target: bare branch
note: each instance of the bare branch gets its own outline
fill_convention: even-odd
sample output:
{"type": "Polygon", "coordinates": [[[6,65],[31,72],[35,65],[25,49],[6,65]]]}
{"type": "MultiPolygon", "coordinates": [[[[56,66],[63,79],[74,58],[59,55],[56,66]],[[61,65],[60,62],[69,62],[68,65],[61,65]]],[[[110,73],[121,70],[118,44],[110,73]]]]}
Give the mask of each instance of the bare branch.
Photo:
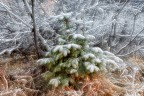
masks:
{"type": "Polygon", "coordinates": [[[32,28],[32,26],[28,24],[24,21],[18,16],[12,12],[11,12],[9,7],[4,4],[0,2],[1,5],[6,9],[8,13],[12,15],[19,20],[28,27],[31,28],[32,28]]]}
{"type": "Polygon", "coordinates": [[[123,49],[127,47],[131,42],[135,40],[138,36],[140,34],[144,31],[144,27],[141,31],[136,34],[134,38],[130,40],[127,44],[120,49],[116,54],[120,53],[123,49]]]}
{"type": "Polygon", "coordinates": [[[135,52],[140,50],[140,49],[144,48],[144,46],[142,46],[126,54],[121,55],[117,55],[117,56],[122,57],[129,55],[135,52]]]}
{"type": "Polygon", "coordinates": [[[27,1],[28,0],[23,0],[23,2],[24,2],[26,7],[28,10],[29,14],[32,14],[31,8],[30,7],[27,1]]]}
{"type": "Polygon", "coordinates": [[[15,47],[6,49],[1,52],[0,51],[0,55],[6,54],[10,55],[13,51],[19,48],[20,44],[15,47]]]}

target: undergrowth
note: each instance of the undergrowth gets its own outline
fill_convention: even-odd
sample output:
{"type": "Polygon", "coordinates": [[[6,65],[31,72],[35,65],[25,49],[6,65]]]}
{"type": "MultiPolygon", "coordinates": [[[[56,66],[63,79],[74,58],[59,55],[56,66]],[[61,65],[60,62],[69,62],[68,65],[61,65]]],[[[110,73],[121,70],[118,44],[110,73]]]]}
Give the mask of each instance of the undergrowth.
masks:
{"type": "MultiPolygon", "coordinates": [[[[45,89],[44,91],[41,89],[37,89],[34,87],[28,87],[28,85],[34,83],[35,86],[41,86],[37,83],[32,81],[39,75],[35,75],[29,71],[34,69],[35,64],[32,64],[32,62],[28,62],[28,60],[26,65],[25,60],[23,62],[22,60],[12,61],[12,59],[9,60],[11,61],[7,61],[8,66],[5,70],[5,74],[2,75],[1,73],[0,77],[0,81],[3,81],[2,80],[2,76],[4,76],[8,83],[8,89],[1,90],[0,92],[0,96],[14,96],[14,93],[18,91],[17,96],[65,96],[65,95],[70,96],[84,96],[82,95],[89,96],[134,96],[144,96],[143,82],[144,82],[143,76],[143,72],[144,71],[140,70],[144,68],[138,66],[143,64],[143,60],[141,58],[140,60],[136,59],[136,61],[141,61],[140,63],[136,64],[131,64],[134,62],[135,58],[131,58],[127,64],[128,66],[124,70],[110,73],[108,74],[104,74],[98,73],[94,75],[93,79],[88,78],[88,77],[78,83],[79,88],[76,89],[71,86],[66,87],[62,89],[62,88],[59,87],[50,89],[45,89]],[[23,84],[19,82],[22,80],[24,83],[24,81],[28,81],[26,85],[25,90],[26,91],[21,91],[25,88],[20,85],[23,84]],[[12,72],[13,72],[13,77],[16,77],[14,78],[10,77],[12,72]],[[39,92],[41,93],[36,95],[35,92],[39,92]],[[31,78],[29,80],[23,77],[31,78]],[[137,68],[135,72],[133,68],[137,68]],[[24,93],[28,92],[27,93],[27,94],[24,93]],[[23,94],[25,94],[25,95],[21,95],[23,94]],[[18,69],[20,70],[15,70],[18,69]],[[33,92],[35,93],[30,93],[33,92]],[[7,95],[10,94],[12,95],[7,95]],[[19,77],[19,81],[18,79],[19,77]]],[[[6,64],[2,62],[1,62],[1,64],[6,64]]],[[[41,79],[37,79],[37,81],[39,80],[41,79]]],[[[0,82],[2,84],[4,83],[0,82]]],[[[7,66],[2,66],[5,67],[7,66]]]]}

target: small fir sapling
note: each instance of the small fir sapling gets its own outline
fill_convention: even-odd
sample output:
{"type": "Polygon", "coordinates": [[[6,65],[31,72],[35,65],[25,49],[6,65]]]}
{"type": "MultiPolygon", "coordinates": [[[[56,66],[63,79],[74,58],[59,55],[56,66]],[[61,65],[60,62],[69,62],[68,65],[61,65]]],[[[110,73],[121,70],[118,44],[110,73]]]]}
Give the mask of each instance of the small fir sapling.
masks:
{"type": "Polygon", "coordinates": [[[93,36],[86,34],[78,34],[71,32],[70,20],[69,20],[65,15],[61,21],[63,20],[63,24],[62,24],[64,28],[62,32],[63,32],[62,35],[59,36],[58,40],[58,44],[48,52],[46,57],[38,60],[38,64],[41,64],[46,66],[47,68],[47,72],[43,73],[44,78],[49,81],[49,85],[53,85],[54,87],[63,86],[69,86],[69,84],[71,84],[79,82],[75,79],[77,78],[79,78],[83,79],[87,76],[95,74],[98,72],[104,72],[113,71],[117,69],[120,69],[120,63],[121,65],[123,61],[119,58],[117,57],[113,54],[107,51],[103,51],[102,49],[98,47],[94,47],[90,45],[90,41],[91,43],[93,39],[94,41],[94,36],[93,36]]]}

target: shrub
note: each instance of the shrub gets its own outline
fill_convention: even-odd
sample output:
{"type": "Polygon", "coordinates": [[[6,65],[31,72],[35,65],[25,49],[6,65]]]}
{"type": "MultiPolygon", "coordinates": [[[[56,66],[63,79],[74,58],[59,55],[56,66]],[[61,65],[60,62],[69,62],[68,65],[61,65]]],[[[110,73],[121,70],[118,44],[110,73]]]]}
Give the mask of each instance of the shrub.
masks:
{"type": "Polygon", "coordinates": [[[88,76],[96,74],[98,72],[104,72],[113,71],[119,68],[119,63],[123,62],[122,61],[121,59],[117,57],[113,54],[107,51],[103,51],[101,48],[97,47],[93,47],[91,46],[91,42],[94,38],[94,36],[86,34],[81,34],[71,33],[71,31],[69,27],[68,29],[67,26],[64,32],[66,34],[59,36],[58,40],[58,44],[47,53],[46,57],[38,60],[38,64],[41,64],[47,67],[47,73],[46,71],[43,75],[45,79],[49,81],[49,85],[53,85],[54,87],[63,86],[69,86],[69,84],[74,84],[78,82],[78,78],[81,79],[83,79],[88,76]]]}

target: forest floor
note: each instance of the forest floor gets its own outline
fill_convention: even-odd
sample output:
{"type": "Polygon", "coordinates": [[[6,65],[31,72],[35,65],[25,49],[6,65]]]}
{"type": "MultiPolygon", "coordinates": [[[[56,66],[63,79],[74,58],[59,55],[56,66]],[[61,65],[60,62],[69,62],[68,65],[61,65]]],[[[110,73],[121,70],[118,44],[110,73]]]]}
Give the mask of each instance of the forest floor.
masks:
{"type": "Polygon", "coordinates": [[[26,58],[10,58],[4,59],[4,62],[1,58],[0,67],[0,96],[144,96],[144,84],[143,86],[144,80],[144,60],[139,58],[129,58],[127,61],[128,67],[124,70],[106,74],[98,73],[94,76],[92,80],[88,78],[86,78],[83,82],[79,82],[79,88],[75,89],[71,87],[66,87],[62,89],[60,88],[53,88],[50,90],[46,90],[45,85],[47,85],[43,81],[40,75],[42,72],[41,68],[39,68],[35,63],[35,59],[34,61],[33,57],[29,56],[26,60],[26,58]]]}

